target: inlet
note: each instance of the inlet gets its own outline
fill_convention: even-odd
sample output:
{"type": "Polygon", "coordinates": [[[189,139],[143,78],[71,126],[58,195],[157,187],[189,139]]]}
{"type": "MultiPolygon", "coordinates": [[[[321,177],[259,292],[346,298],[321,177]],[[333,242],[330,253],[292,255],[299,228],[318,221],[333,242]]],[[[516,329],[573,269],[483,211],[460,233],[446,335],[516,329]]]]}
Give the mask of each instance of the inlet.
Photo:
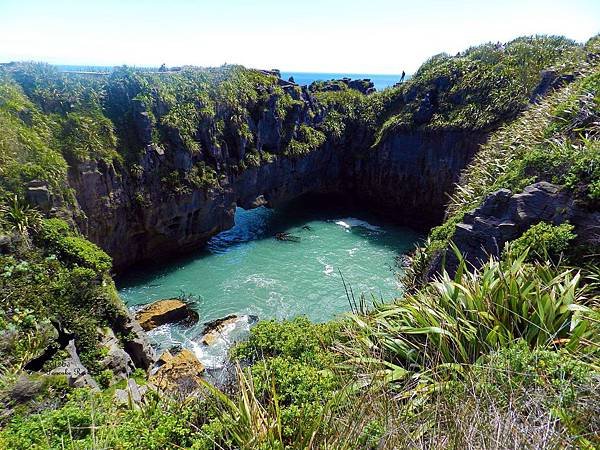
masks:
{"type": "Polygon", "coordinates": [[[212,238],[204,250],[186,258],[170,262],[167,266],[134,270],[118,281],[120,294],[131,309],[162,299],[182,296],[191,299],[200,316],[200,323],[193,327],[174,325],[161,327],[149,333],[158,348],[165,348],[177,344],[188,346],[201,332],[203,323],[232,314],[256,316],[261,319],[285,319],[303,315],[316,322],[326,321],[350,310],[343,282],[351,288],[356,297],[363,295],[370,299],[391,299],[401,293],[398,277],[397,257],[410,251],[420,236],[417,232],[387,222],[336,197],[306,196],[274,210],[260,207],[251,210],[237,209],[234,227],[212,238]]]}

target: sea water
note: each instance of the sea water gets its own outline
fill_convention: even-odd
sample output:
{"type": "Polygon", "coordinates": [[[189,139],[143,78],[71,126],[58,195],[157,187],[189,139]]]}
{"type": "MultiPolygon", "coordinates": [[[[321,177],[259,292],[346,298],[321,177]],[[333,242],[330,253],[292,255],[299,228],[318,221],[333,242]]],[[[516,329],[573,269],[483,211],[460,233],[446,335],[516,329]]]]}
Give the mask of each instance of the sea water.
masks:
{"type": "MultiPolygon", "coordinates": [[[[197,326],[165,325],[151,332],[150,337],[160,349],[177,344],[194,349],[204,363],[212,357],[204,352],[197,341],[204,323],[231,314],[256,316],[260,319],[289,319],[302,314],[315,322],[326,321],[351,310],[348,295],[358,301],[363,295],[367,302],[389,300],[401,294],[397,257],[410,251],[420,236],[415,231],[397,226],[355,208],[303,199],[276,210],[261,207],[253,210],[237,209],[234,227],[213,237],[204,249],[188,257],[169,262],[164,266],[139,268],[118,279],[119,292],[129,307],[135,310],[141,306],[165,298],[184,297],[191,300],[200,317],[197,326]],[[276,233],[287,233],[294,241],[276,239],[276,233]]],[[[212,351],[221,356],[223,351],[212,351]]]]}

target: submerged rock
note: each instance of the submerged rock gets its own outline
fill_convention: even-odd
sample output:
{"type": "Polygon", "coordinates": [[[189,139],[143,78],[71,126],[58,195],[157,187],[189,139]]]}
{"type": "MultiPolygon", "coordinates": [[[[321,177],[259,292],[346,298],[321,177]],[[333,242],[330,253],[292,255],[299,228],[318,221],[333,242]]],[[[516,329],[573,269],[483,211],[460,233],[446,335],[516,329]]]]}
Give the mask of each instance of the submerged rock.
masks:
{"type": "Polygon", "coordinates": [[[204,366],[189,349],[184,349],[175,355],[172,355],[169,351],[165,351],[161,356],[158,362],[159,366],[149,379],[151,383],[161,390],[173,392],[189,393],[199,388],[201,384],[201,379],[202,375],[205,370],[204,366]]]}
{"type": "Polygon", "coordinates": [[[188,320],[195,323],[198,319],[198,314],[183,301],[176,299],[166,299],[154,303],[139,311],[136,315],[136,319],[144,330],[148,331],[167,323],[179,322],[184,320],[188,320]]]}

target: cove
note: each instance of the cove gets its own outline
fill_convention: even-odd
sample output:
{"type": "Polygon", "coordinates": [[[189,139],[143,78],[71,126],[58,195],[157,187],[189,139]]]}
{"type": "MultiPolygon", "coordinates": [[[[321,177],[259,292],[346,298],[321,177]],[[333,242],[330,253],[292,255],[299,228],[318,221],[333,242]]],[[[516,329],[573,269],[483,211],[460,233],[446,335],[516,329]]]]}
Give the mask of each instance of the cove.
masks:
{"type": "Polygon", "coordinates": [[[342,278],[358,299],[361,294],[370,299],[390,299],[400,294],[396,258],[412,249],[421,235],[410,229],[396,226],[336,198],[304,197],[276,209],[258,208],[251,210],[237,209],[234,227],[213,237],[203,250],[185,258],[173,261],[162,267],[137,268],[117,280],[120,295],[131,309],[160,299],[184,296],[191,298],[200,316],[199,324],[191,328],[176,326],[161,327],[150,334],[160,348],[173,343],[186,344],[201,332],[203,323],[232,314],[250,314],[262,319],[286,319],[305,314],[311,321],[325,321],[350,310],[342,278]],[[274,237],[276,233],[286,233],[299,238],[299,242],[280,241],[274,237]]]}

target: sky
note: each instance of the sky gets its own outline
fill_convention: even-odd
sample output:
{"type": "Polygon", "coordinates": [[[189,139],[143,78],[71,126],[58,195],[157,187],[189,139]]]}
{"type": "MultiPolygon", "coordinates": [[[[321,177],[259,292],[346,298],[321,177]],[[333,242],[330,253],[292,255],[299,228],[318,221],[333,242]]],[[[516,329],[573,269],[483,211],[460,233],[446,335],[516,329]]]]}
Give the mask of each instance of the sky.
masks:
{"type": "Polygon", "coordinates": [[[53,64],[158,66],[163,62],[169,66],[184,65],[219,66],[225,63],[265,69],[277,68],[283,71],[385,74],[412,73],[430,56],[443,52],[452,54],[476,44],[492,41],[507,41],[521,35],[540,34],[560,34],[581,42],[600,32],[600,0],[505,0],[501,1],[475,0],[301,0],[294,2],[280,0],[0,0],[0,62],[23,60],[45,61],[53,64]]]}

